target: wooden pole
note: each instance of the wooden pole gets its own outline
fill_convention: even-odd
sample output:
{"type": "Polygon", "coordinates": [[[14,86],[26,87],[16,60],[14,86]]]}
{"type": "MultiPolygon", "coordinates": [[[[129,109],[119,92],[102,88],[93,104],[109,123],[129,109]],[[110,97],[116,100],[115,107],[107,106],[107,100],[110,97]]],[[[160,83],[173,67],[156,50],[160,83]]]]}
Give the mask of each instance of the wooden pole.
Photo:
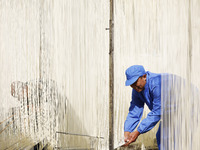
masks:
{"type": "Polygon", "coordinates": [[[113,150],[114,148],[114,125],[113,120],[114,112],[113,114],[114,104],[114,60],[113,56],[114,50],[114,10],[114,0],[110,0],[110,13],[109,30],[109,40],[110,38],[109,47],[109,150],[113,150]]]}
{"type": "Polygon", "coordinates": [[[44,9],[43,11],[44,7],[44,0],[40,0],[39,3],[40,4],[39,7],[39,19],[40,35],[40,42],[39,57],[39,79],[40,79],[42,78],[44,74],[43,75],[44,68],[42,60],[44,59],[43,57],[44,53],[43,55],[44,51],[44,9]]]}

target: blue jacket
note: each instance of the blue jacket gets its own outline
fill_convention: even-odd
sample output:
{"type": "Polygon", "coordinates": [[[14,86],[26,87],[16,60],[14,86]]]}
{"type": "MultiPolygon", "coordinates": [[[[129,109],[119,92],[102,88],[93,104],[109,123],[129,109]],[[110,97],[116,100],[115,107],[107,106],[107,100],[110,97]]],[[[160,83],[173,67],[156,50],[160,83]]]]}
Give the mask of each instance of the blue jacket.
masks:
{"type": "Polygon", "coordinates": [[[129,112],[127,116],[126,120],[124,124],[124,131],[131,132],[135,131],[134,130],[137,126],[142,116],[144,107],[144,103],[146,103],[146,104],[151,111],[152,112],[149,112],[146,118],[142,120],[137,130],[141,133],[144,133],[152,129],[159,121],[161,117],[161,74],[157,74],[147,71],[146,74],[147,74],[145,88],[142,92],[138,92],[133,89],[132,92],[132,100],[130,105],[129,112]]]}

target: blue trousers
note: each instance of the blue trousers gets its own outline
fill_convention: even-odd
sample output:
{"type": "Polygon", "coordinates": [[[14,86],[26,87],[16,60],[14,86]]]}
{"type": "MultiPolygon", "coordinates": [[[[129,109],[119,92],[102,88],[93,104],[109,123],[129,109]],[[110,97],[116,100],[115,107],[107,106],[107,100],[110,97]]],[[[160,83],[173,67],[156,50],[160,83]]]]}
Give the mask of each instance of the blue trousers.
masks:
{"type": "Polygon", "coordinates": [[[161,129],[160,130],[161,126],[161,122],[158,129],[158,130],[156,134],[157,143],[159,150],[160,150],[160,141],[161,129]]]}

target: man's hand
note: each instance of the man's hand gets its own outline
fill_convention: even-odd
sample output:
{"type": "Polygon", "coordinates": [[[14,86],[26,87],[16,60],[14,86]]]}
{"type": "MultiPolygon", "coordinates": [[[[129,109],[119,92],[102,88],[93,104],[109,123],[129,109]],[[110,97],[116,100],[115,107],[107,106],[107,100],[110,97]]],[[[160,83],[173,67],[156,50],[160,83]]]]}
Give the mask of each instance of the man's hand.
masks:
{"type": "Polygon", "coordinates": [[[127,143],[122,146],[127,146],[133,142],[135,142],[139,135],[141,134],[137,130],[131,133],[129,132],[127,133],[125,131],[124,136],[125,136],[125,142],[127,143]],[[126,137],[128,135],[128,138],[126,139],[126,137]],[[126,136],[125,135],[126,134],[126,136]],[[128,134],[129,133],[129,134],[128,134]]]}
{"type": "Polygon", "coordinates": [[[124,132],[124,142],[127,143],[129,138],[130,132],[124,132]]]}

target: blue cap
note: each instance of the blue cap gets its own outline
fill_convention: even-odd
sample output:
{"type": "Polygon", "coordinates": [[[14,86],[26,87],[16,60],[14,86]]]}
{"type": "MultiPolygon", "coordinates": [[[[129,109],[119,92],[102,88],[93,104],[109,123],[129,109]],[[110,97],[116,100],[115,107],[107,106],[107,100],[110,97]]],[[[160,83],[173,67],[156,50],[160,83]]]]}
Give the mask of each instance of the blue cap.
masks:
{"type": "Polygon", "coordinates": [[[130,67],[126,70],[125,74],[126,74],[127,81],[126,79],[125,85],[127,86],[132,85],[135,81],[136,83],[137,79],[145,74],[145,70],[143,66],[141,65],[134,65],[130,67]]]}

